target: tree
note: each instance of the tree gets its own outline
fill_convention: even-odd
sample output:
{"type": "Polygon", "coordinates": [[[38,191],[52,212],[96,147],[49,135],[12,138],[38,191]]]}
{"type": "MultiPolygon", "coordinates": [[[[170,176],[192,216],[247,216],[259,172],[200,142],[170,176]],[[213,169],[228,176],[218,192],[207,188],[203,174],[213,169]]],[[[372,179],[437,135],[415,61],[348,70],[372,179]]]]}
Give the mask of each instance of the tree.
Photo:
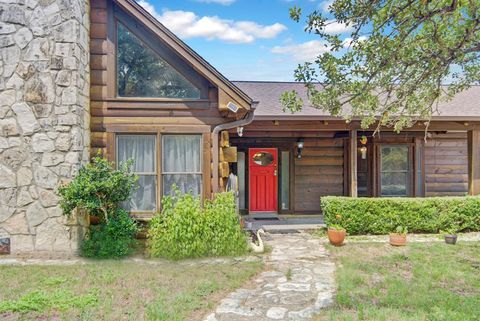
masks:
{"type": "MultiPolygon", "coordinates": [[[[315,60],[298,66],[294,74],[296,81],[305,82],[311,105],[325,110],[336,116],[343,116],[348,120],[360,117],[362,129],[375,125],[376,132],[383,126],[393,127],[397,131],[413,125],[417,120],[426,121],[427,126],[432,116],[436,113],[439,101],[450,99],[457,93],[480,81],[480,0],[335,0],[329,7],[331,18],[316,10],[307,16],[307,32],[317,34],[323,41],[328,50],[315,60]],[[352,30],[348,38],[341,39],[341,35],[328,33],[328,25],[341,23],[352,30]]],[[[286,110],[293,112],[299,111],[303,104],[295,92],[287,92],[282,95],[281,100],[286,110]]],[[[295,7],[290,10],[290,17],[298,23],[302,17],[302,9],[295,7]]]]}

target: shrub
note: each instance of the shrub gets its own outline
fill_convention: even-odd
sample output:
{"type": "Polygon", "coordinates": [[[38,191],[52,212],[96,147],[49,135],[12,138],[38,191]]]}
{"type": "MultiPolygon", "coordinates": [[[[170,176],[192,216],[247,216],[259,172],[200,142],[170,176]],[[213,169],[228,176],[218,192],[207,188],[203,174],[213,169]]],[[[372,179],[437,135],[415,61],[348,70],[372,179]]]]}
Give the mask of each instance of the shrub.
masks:
{"type": "Polygon", "coordinates": [[[128,255],[132,252],[132,247],[135,242],[134,237],[137,231],[137,226],[126,211],[120,209],[120,203],[127,200],[136,186],[137,176],[130,171],[133,162],[121,163],[117,170],[112,163],[100,157],[95,157],[90,164],[87,164],[80,169],[78,175],[68,184],[60,187],[58,192],[61,197],[60,205],[65,215],[70,215],[74,209],[86,210],[88,214],[102,218],[99,226],[90,226],[85,239],[81,246],[81,255],[88,257],[107,258],[116,258],[128,255]]]}
{"type": "Polygon", "coordinates": [[[87,164],[80,169],[78,175],[68,184],[60,187],[57,193],[61,196],[60,205],[65,215],[70,215],[74,209],[85,209],[91,215],[102,217],[108,221],[108,213],[115,213],[120,203],[128,199],[136,185],[137,178],[135,174],[131,173],[131,168],[132,162],[121,163],[118,169],[115,169],[113,164],[100,157],[94,157],[91,163],[87,164]]]}
{"type": "Polygon", "coordinates": [[[334,224],[343,225],[349,234],[386,234],[394,230],[398,226],[405,226],[409,232],[416,233],[422,232],[427,233],[437,233],[442,230],[455,228],[459,231],[480,231],[480,197],[443,197],[421,198],[356,198],[327,196],[321,198],[321,208],[327,225],[334,224]]]}
{"type": "Polygon", "coordinates": [[[162,212],[154,217],[150,224],[147,236],[149,249],[152,256],[173,259],[178,259],[194,257],[240,255],[246,253],[247,247],[245,235],[241,229],[235,209],[234,198],[232,193],[217,194],[213,201],[207,200],[203,209],[199,198],[188,194],[183,195],[176,189],[175,196],[165,196],[162,201],[162,212]]]}
{"type": "Polygon", "coordinates": [[[96,258],[118,258],[126,256],[132,253],[135,243],[136,245],[135,235],[138,229],[137,225],[129,215],[129,213],[122,209],[118,209],[114,217],[107,222],[100,223],[102,224],[90,226],[87,237],[81,245],[81,252],[82,256],[96,258]]]}

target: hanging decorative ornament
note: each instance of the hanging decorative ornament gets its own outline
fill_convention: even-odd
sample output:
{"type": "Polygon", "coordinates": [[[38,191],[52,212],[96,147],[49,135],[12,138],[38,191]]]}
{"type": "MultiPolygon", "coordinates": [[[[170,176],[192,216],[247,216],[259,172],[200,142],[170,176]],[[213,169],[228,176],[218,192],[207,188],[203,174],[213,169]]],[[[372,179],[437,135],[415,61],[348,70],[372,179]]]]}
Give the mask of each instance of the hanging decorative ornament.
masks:
{"type": "Polygon", "coordinates": [[[362,135],[360,139],[360,143],[363,145],[367,144],[368,140],[367,136],[363,135],[362,135]]]}

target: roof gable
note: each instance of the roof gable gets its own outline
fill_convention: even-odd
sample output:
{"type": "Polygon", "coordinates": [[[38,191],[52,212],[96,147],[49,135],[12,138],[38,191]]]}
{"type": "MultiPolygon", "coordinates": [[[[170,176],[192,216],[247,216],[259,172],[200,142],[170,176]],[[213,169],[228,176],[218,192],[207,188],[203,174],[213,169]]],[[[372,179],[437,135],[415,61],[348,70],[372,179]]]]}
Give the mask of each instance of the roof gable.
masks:
{"type": "MultiPolygon", "coordinates": [[[[114,0],[114,2],[139,21],[174,51],[189,63],[200,74],[213,84],[219,88],[219,95],[227,95],[236,104],[240,107],[246,110],[250,109],[253,103],[252,99],[245,93],[226,78],[211,65],[175,35],[137,3],[133,0],[114,0]]],[[[220,110],[226,108],[220,100],[219,106],[220,110]]]]}

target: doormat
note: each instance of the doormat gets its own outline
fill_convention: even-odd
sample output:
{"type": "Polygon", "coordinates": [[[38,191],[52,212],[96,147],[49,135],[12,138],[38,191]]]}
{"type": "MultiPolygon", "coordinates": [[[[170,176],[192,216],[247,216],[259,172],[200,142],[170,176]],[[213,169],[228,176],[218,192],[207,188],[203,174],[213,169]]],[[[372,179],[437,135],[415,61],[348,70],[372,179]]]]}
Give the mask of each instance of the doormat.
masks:
{"type": "Polygon", "coordinates": [[[258,221],[277,221],[280,219],[277,217],[254,217],[253,220],[258,221]]]}

